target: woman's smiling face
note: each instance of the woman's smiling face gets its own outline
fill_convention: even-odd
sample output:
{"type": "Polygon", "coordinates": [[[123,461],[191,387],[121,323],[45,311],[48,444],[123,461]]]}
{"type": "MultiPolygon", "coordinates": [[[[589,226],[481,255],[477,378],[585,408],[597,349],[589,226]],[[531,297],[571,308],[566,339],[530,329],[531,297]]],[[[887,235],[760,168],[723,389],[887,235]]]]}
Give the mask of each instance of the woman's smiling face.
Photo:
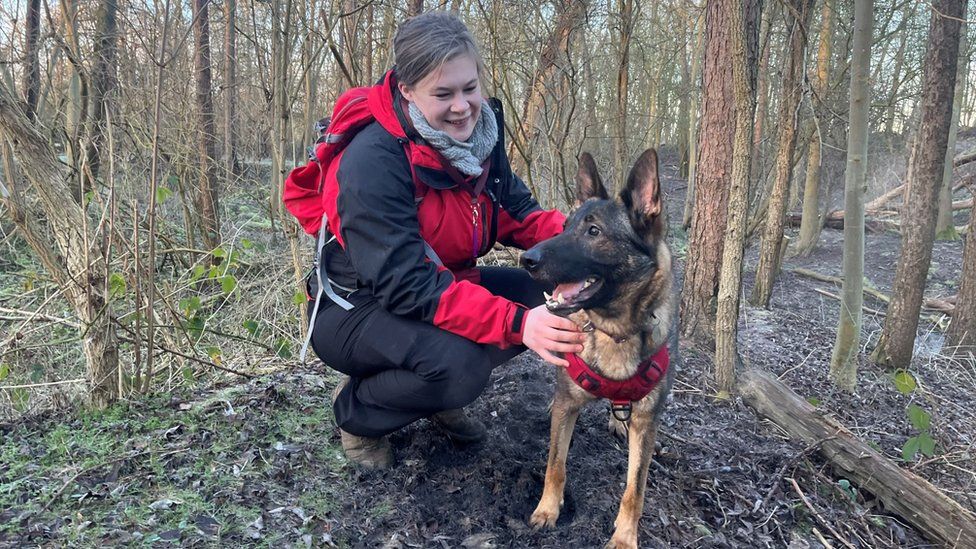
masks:
{"type": "Polygon", "coordinates": [[[415,104],[433,129],[443,131],[456,140],[467,141],[470,137],[480,116],[482,98],[477,62],[469,55],[461,55],[447,61],[412,86],[399,84],[400,91],[407,100],[415,104]]]}

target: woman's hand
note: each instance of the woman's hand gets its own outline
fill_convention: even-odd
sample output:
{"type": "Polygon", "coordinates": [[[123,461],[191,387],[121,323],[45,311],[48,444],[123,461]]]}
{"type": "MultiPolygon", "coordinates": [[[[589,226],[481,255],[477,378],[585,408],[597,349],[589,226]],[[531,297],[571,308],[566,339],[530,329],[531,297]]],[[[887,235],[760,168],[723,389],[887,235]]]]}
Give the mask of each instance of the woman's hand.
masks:
{"type": "Polygon", "coordinates": [[[523,333],[523,344],[537,353],[546,361],[556,366],[565,367],[569,365],[568,361],[553,354],[557,352],[564,353],[578,353],[582,351],[585,334],[580,331],[574,322],[551,313],[544,304],[527,311],[523,333]]]}

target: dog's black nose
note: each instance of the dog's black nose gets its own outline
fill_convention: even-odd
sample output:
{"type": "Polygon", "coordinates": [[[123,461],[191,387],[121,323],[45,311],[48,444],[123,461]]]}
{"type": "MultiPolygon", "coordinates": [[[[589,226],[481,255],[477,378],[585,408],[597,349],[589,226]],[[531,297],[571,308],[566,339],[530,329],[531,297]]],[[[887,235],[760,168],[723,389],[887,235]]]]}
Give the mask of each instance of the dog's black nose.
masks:
{"type": "Polygon", "coordinates": [[[525,269],[531,272],[537,270],[542,257],[541,252],[535,247],[523,253],[520,260],[521,266],[525,269]]]}

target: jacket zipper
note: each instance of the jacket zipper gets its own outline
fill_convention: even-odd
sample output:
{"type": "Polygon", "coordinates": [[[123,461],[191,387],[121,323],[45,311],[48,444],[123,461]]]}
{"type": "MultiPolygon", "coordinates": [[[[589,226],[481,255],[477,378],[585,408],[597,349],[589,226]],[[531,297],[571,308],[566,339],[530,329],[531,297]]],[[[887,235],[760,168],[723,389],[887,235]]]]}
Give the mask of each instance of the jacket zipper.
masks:
{"type": "Polygon", "coordinates": [[[478,256],[479,247],[478,230],[479,206],[478,196],[472,196],[471,202],[472,222],[472,256],[475,261],[478,256]]]}

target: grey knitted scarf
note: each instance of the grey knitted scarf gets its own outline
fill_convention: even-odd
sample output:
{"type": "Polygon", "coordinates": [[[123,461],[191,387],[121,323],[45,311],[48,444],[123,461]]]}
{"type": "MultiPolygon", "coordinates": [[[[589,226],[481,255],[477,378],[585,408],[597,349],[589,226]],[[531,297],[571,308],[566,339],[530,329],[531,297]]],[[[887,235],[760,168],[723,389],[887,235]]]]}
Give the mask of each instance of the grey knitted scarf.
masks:
{"type": "Polygon", "coordinates": [[[472,176],[481,175],[482,171],[481,165],[490,154],[498,140],[498,129],[494,113],[489,104],[483,100],[481,108],[481,113],[470,138],[465,142],[458,141],[450,136],[445,132],[432,128],[414,103],[409,103],[409,115],[418,133],[434,148],[439,152],[456,168],[465,175],[472,176]]]}

